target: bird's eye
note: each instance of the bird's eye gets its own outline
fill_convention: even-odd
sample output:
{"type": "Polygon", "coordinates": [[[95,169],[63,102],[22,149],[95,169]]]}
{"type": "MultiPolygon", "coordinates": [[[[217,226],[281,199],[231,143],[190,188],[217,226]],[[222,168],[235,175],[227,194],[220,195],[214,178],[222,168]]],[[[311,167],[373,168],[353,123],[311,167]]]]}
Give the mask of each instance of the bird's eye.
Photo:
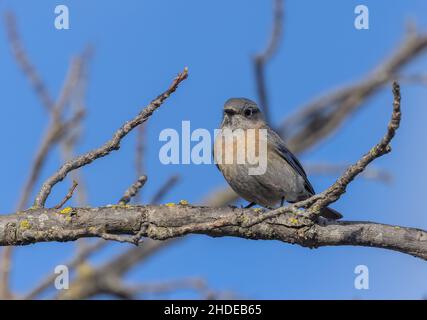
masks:
{"type": "Polygon", "coordinates": [[[249,108],[248,108],[244,110],[244,114],[246,117],[250,117],[253,113],[253,110],[249,108]]]}

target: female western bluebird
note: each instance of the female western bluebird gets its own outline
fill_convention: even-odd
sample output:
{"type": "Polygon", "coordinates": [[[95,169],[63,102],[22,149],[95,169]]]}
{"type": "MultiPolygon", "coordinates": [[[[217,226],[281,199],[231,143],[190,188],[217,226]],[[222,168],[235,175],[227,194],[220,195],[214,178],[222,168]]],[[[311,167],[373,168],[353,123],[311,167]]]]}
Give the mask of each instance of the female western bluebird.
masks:
{"type": "MultiPolygon", "coordinates": [[[[245,132],[245,138],[243,142],[233,136],[231,140],[219,135],[215,138],[214,151],[214,157],[218,167],[233,190],[243,198],[250,202],[249,207],[258,204],[264,207],[271,208],[280,202],[283,206],[285,200],[291,204],[311,197],[315,192],[302,166],[298,160],[286,147],[284,142],[277,133],[267,125],[256,103],[248,99],[242,98],[231,98],[225,102],[223,119],[221,125],[221,132],[228,131],[235,132],[239,130],[245,132]],[[266,132],[266,170],[261,174],[249,174],[251,164],[247,161],[239,162],[234,159],[238,149],[248,149],[248,145],[253,142],[258,148],[259,159],[263,156],[261,148],[261,131],[266,132]],[[250,136],[247,132],[251,130],[256,132],[251,139],[260,141],[249,141],[250,136]],[[224,162],[222,157],[232,155],[231,160],[224,162]]],[[[330,208],[324,208],[319,215],[331,219],[340,219],[343,215],[330,208]]]]}

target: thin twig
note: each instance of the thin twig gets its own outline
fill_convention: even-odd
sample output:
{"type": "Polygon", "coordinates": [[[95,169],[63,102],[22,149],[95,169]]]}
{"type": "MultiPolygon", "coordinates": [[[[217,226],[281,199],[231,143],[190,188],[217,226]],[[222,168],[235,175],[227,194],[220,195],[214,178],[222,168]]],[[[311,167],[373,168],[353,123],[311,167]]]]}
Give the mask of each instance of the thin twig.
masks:
{"type": "Polygon", "coordinates": [[[127,122],[113,135],[112,139],[99,148],[91,151],[66,163],[53,175],[44,183],[34,202],[34,207],[44,207],[47,198],[51,192],[53,186],[64,179],[69,172],[89,164],[99,158],[106,156],[111,152],[119,149],[121,140],[131,131],[138,126],[146,121],[153,113],[156,109],[160,107],[165,100],[176,90],[180,83],[188,77],[188,72],[186,67],[183,72],[178,75],[174,80],[171,86],[163,93],[156,98],[133,119],[127,122]]]}
{"type": "Polygon", "coordinates": [[[375,159],[390,152],[391,150],[390,142],[394,137],[396,132],[400,125],[401,117],[401,100],[400,87],[397,82],[393,82],[393,110],[391,119],[389,123],[387,132],[380,142],[376,145],[355,164],[347,169],[347,171],[327,190],[323,194],[315,203],[315,205],[309,210],[313,213],[316,213],[326,206],[336,201],[346,190],[346,188],[351,181],[359,174],[375,159]]]}
{"type": "Polygon", "coordinates": [[[75,190],[78,185],[79,184],[75,181],[73,181],[73,183],[71,187],[68,192],[64,198],[58,205],[54,206],[55,209],[59,209],[63,207],[63,205],[65,205],[69,199],[71,199],[75,190]]]}
{"type": "Polygon", "coordinates": [[[145,184],[147,181],[147,175],[143,175],[138,178],[138,180],[127,189],[123,196],[119,201],[119,205],[125,205],[129,203],[130,201],[139,191],[145,184]]]}

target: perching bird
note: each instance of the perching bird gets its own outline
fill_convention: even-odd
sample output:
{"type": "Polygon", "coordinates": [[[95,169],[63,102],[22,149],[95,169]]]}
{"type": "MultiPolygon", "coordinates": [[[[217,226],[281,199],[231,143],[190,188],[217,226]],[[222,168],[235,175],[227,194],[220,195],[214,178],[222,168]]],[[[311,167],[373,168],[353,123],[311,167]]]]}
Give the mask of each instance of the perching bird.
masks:
{"type": "MultiPolygon", "coordinates": [[[[252,141],[247,138],[257,139],[261,137],[259,129],[265,129],[266,137],[266,168],[264,174],[249,174],[249,168],[254,166],[246,162],[237,162],[236,148],[245,148],[246,144],[237,144],[238,139],[228,140],[219,135],[216,138],[214,146],[214,157],[218,167],[233,190],[240,196],[251,203],[247,207],[257,204],[267,208],[272,208],[279,203],[283,204],[284,200],[290,203],[297,202],[311,197],[315,192],[302,166],[298,160],[286,147],[284,142],[277,133],[267,125],[260,110],[255,102],[244,98],[231,98],[225,102],[221,130],[228,129],[234,130],[241,129],[245,132],[252,130],[256,134],[246,134],[246,143],[256,143],[261,158],[261,143],[252,141]],[[231,153],[233,159],[232,163],[223,160],[231,153]]],[[[320,215],[329,219],[340,219],[343,215],[330,208],[323,208],[320,215]]]]}

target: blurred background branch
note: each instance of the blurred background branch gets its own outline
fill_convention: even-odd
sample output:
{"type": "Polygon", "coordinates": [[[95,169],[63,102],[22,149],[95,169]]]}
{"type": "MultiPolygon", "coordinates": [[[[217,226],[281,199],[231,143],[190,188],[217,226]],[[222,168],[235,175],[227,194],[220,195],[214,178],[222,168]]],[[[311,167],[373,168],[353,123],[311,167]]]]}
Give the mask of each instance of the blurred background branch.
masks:
{"type": "MultiPolygon", "coordinates": [[[[30,172],[17,205],[17,211],[23,210],[27,207],[29,199],[51,150],[59,143],[64,143],[64,139],[70,131],[79,125],[85,113],[84,108],[80,108],[70,115],[69,120],[64,120],[64,116],[67,111],[66,107],[68,106],[74,90],[82,79],[90,53],[90,49],[86,49],[81,56],[72,59],[63,85],[56,102],[51,97],[43,81],[39,75],[37,70],[30,61],[22,43],[18,32],[15,15],[11,12],[5,13],[5,24],[9,42],[16,62],[21,69],[24,75],[29,81],[34,91],[39,98],[42,106],[48,111],[49,121],[48,127],[37,149],[33,162],[31,163],[30,172]]],[[[12,247],[7,247],[3,250],[0,268],[0,298],[8,299],[12,297],[9,287],[9,282],[12,254],[12,247]]]]}
{"type": "Polygon", "coordinates": [[[265,73],[265,66],[274,55],[278,49],[282,37],[284,0],[274,0],[273,17],[273,26],[269,41],[266,48],[261,52],[255,55],[253,59],[254,68],[256,85],[259,103],[263,111],[264,117],[269,124],[271,120],[269,105],[267,89],[265,73]]]}

